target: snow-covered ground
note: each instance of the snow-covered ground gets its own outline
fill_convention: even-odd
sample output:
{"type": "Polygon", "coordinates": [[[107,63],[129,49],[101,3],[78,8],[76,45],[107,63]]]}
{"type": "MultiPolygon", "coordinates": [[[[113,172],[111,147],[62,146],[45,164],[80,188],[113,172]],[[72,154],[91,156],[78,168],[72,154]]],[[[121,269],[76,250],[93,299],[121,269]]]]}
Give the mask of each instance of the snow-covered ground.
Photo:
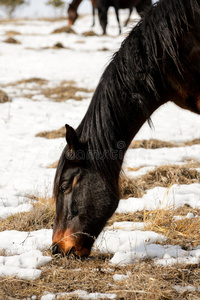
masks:
{"type": "MultiPolygon", "coordinates": [[[[16,81],[35,77],[45,79],[49,88],[57,86],[64,80],[69,81],[75,81],[76,86],[91,89],[95,89],[102,72],[128,31],[124,28],[124,34],[119,37],[117,24],[114,15],[109,16],[108,36],[94,36],[85,38],[81,33],[90,30],[92,18],[86,15],[78,20],[74,26],[75,34],[49,34],[55,29],[66,25],[65,21],[53,22],[28,20],[10,23],[1,23],[0,28],[0,62],[1,70],[0,85],[11,97],[11,102],[0,104],[0,179],[0,218],[5,218],[18,212],[28,211],[33,208],[30,197],[34,195],[51,196],[52,192],[52,186],[55,169],[45,168],[58,159],[65,144],[64,138],[49,140],[35,136],[38,132],[58,129],[66,123],[76,127],[84,116],[92,94],[85,94],[85,99],[81,101],[69,100],[59,103],[47,98],[36,89],[34,83],[15,85],[8,85],[16,81]],[[22,34],[14,36],[21,44],[8,44],[3,42],[6,38],[5,32],[13,30],[17,31],[22,34]],[[67,48],[58,50],[50,48],[59,41],[67,48]],[[34,95],[33,99],[26,98],[23,94],[29,94],[30,90],[34,95]],[[104,48],[108,51],[98,51],[104,48]]],[[[159,242],[165,240],[165,236],[149,231],[144,231],[144,225],[140,223],[116,223],[111,227],[104,230],[95,243],[94,248],[103,253],[108,252],[114,255],[111,260],[111,264],[126,264],[131,263],[138,259],[150,258],[154,260],[156,264],[200,263],[200,246],[187,252],[179,246],[159,245],[159,242]]],[[[42,251],[50,248],[52,231],[44,229],[37,232],[19,232],[16,227],[16,231],[6,231],[0,232],[0,252],[4,251],[6,256],[0,256],[0,276],[17,276],[24,279],[37,279],[41,273],[40,267],[52,259],[42,255],[42,251]]],[[[159,109],[152,117],[154,129],[145,124],[137,134],[136,139],[145,139],[154,138],[167,141],[185,141],[200,137],[200,117],[187,111],[182,110],[170,102],[159,109]]],[[[193,208],[200,208],[200,184],[170,186],[169,189],[157,187],[150,191],[141,199],[132,198],[120,201],[117,212],[133,212],[139,210],[151,210],[166,207],[177,207],[187,204],[193,208]]],[[[189,147],[152,149],[131,149],[127,152],[124,165],[135,168],[144,167],[143,172],[158,165],[171,164],[180,164],[189,159],[199,160],[200,144],[189,147]]],[[[97,23],[94,29],[100,35],[101,29],[97,23]]],[[[46,299],[53,299],[54,295],[45,295],[46,299]]],[[[126,11],[121,16],[126,19],[126,11]]]]}

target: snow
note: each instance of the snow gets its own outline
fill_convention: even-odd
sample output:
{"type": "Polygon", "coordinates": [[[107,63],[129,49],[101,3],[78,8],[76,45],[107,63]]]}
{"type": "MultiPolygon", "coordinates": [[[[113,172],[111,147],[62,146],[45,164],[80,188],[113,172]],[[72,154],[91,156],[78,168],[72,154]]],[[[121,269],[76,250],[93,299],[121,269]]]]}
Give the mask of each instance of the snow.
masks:
{"type": "Polygon", "coordinates": [[[0,251],[5,250],[8,255],[20,254],[28,252],[32,250],[38,250],[42,251],[50,248],[51,244],[52,232],[52,230],[45,229],[41,229],[41,230],[29,232],[24,232],[26,231],[21,232],[16,230],[6,231],[0,232],[0,238],[1,242],[0,247],[0,251]]]}
{"type": "Polygon", "coordinates": [[[200,291],[200,287],[197,288],[191,285],[184,286],[176,285],[173,287],[178,293],[183,293],[188,291],[189,292],[193,292],[198,291],[198,292],[200,291]]]}
{"type": "Polygon", "coordinates": [[[116,274],[116,272],[113,276],[113,280],[116,281],[120,281],[128,279],[131,275],[131,272],[127,272],[127,275],[121,274],[116,274]]]}
{"type": "Polygon", "coordinates": [[[42,299],[40,300],[52,300],[56,299],[56,296],[66,297],[68,298],[73,297],[77,297],[80,299],[114,299],[118,296],[116,294],[102,293],[87,293],[86,291],[82,290],[78,290],[68,293],[59,293],[56,295],[48,292],[40,298],[42,299]]]}
{"type": "Polygon", "coordinates": [[[140,211],[145,210],[150,210],[176,208],[184,206],[186,204],[195,209],[200,209],[200,184],[195,183],[188,185],[173,185],[168,188],[160,187],[156,187],[150,190],[148,190],[146,194],[141,198],[135,198],[131,197],[125,200],[123,199],[120,200],[118,207],[116,211],[118,213],[124,213],[140,211]]]}
{"type": "Polygon", "coordinates": [[[42,271],[37,269],[51,261],[51,257],[45,256],[43,256],[41,251],[37,250],[32,250],[19,255],[7,256],[0,256],[0,276],[12,276],[17,277],[21,279],[28,280],[34,280],[40,277],[42,271]]]}
{"type": "MultiPolygon", "coordinates": [[[[85,38],[81,33],[90,30],[91,19],[86,16],[77,20],[74,29],[78,34],[51,34],[52,30],[66,25],[66,21],[51,22],[47,21],[23,20],[10,23],[2,23],[0,27],[0,40],[1,44],[0,57],[1,72],[0,85],[9,95],[12,101],[8,103],[0,104],[0,154],[0,175],[1,179],[0,188],[0,218],[3,219],[18,213],[33,210],[31,196],[50,197],[52,192],[55,169],[45,168],[58,159],[66,141],[62,138],[50,140],[34,136],[39,132],[57,129],[68,123],[74,127],[78,126],[88,107],[91,97],[91,93],[83,93],[84,99],[80,101],[68,100],[58,104],[50,98],[45,97],[35,83],[4,86],[16,81],[36,77],[47,80],[45,87],[51,88],[57,86],[64,80],[69,81],[73,80],[78,87],[95,88],[104,69],[126,35],[129,29],[124,29],[123,35],[119,36],[115,18],[112,14],[113,26],[108,26],[108,36],[97,36],[85,38]],[[22,34],[15,37],[22,44],[14,45],[4,43],[5,32],[9,30],[15,30],[22,34]],[[43,49],[51,46],[60,41],[68,49],[43,49]],[[31,99],[27,98],[24,94],[31,94],[35,96],[31,99]],[[109,51],[97,51],[105,47],[109,51]]],[[[177,264],[187,264],[200,263],[200,247],[186,251],[179,246],[165,245],[158,244],[166,240],[165,236],[145,229],[146,224],[137,222],[116,222],[112,226],[105,228],[96,241],[94,247],[96,251],[113,254],[111,265],[122,265],[134,263],[140,259],[152,259],[154,263],[163,266],[177,264]]],[[[41,274],[41,266],[49,263],[52,258],[41,254],[45,250],[50,249],[52,240],[52,230],[44,229],[32,232],[21,232],[17,230],[0,232],[0,276],[11,276],[31,280],[37,279],[41,274]]],[[[200,117],[188,111],[183,110],[171,103],[167,103],[151,116],[155,128],[151,130],[146,122],[137,135],[135,139],[147,139],[154,138],[167,141],[182,142],[200,137],[200,117]]],[[[147,210],[165,209],[181,207],[186,204],[195,209],[200,208],[200,184],[195,183],[190,185],[173,185],[168,188],[156,187],[148,192],[140,199],[135,198],[121,199],[116,213],[126,213],[147,210]]],[[[140,176],[160,165],[171,164],[181,165],[188,159],[199,160],[200,148],[199,144],[185,147],[154,149],[131,149],[127,151],[123,167],[142,168],[136,172],[128,172],[132,176],[140,176]]],[[[116,295],[94,293],[90,294],[84,291],[74,291],[70,296],[81,297],[85,299],[114,299],[116,295]]],[[[41,299],[55,299],[57,295],[47,292],[41,299]]],[[[101,33],[101,29],[97,23],[94,29],[97,33],[101,33]]],[[[187,218],[191,218],[195,215],[188,214],[187,218]]],[[[126,19],[126,11],[121,16],[126,19]]]]}

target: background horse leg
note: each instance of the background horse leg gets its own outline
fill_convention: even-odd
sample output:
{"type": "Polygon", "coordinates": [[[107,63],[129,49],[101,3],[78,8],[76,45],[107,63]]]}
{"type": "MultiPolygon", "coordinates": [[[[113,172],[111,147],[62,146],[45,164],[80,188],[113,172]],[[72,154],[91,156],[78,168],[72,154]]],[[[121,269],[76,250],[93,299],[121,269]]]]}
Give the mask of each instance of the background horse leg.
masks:
{"type": "Polygon", "coordinates": [[[121,34],[121,27],[119,18],[119,14],[118,11],[119,11],[118,7],[115,6],[114,8],[115,8],[116,17],[118,22],[119,30],[119,34],[121,34]]]}
{"type": "Polygon", "coordinates": [[[107,22],[107,18],[108,6],[104,5],[106,6],[99,6],[101,5],[97,6],[98,12],[99,21],[101,26],[103,30],[103,34],[105,35],[106,33],[107,22]]]}
{"type": "Polygon", "coordinates": [[[92,27],[94,27],[95,23],[95,9],[93,5],[92,12],[93,18],[92,27]]]}
{"type": "Polygon", "coordinates": [[[130,21],[130,17],[132,13],[133,9],[134,8],[130,8],[129,10],[129,14],[128,18],[125,23],[124,26],[126,27],[129,21],[130,21]]]}

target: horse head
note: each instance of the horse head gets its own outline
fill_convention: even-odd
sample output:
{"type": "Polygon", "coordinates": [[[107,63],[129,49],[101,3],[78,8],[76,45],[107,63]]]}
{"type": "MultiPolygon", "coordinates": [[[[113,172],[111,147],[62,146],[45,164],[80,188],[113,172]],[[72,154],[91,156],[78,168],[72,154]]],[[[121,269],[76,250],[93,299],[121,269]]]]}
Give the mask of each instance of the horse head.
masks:
{"type": "Polygon", "coordinates": [[[56,204],[56,214],[53,231],[53,241],[52,252],[53,254],[60,253],[64,255],[68,254],[71,252],[80,257],[89,256],[94,241],[104,227],[107,220],[114,212],[118,203],[118,198],[113,195],[106,183],[98,173],[98,172],[89,167],[87,153],[85,145],[80,142],[74,129],[66,124],[66,138],[67,144],[61,156],[58,166],[55,178],[54,193],[56,204]]]}
{"type": "Polygon", "coordinates": [[[77,10],[72,7],[73,6],[69,5],[68,10],[68,20],[69,26],[73,25],[78,17],[78,15],[77,10]]]}

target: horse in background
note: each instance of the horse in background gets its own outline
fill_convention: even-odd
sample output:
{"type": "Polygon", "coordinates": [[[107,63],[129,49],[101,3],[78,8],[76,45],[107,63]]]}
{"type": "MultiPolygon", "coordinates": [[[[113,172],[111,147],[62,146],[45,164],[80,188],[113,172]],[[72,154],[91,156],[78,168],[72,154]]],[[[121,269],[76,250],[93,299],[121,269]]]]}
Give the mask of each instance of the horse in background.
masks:
{"type": "MultiPolygon", "coordinates": [[[[127,25],[130,19],[133,9],[132,2],[134,1],[126,0],[121,0],[121,2],[114,0],[112,1],[113,5],[107,4],[106,2],[105,6],[105,10],[106,11],[102,12],[102,5],[104,5],[105,4],[97,1],[99,0],[91,0],[92,6],[92,13],[93,19],[92,28],[95,24],[95,8],[97,8],[100,22],[104,35],[106,32],[105,28],[106,28],[107,23],[107,13],[109,6],[114,6],[117,19],[119,26],[119,31],[121,34],[121,27],[119,17],[118,10],[122,8],[123,9],[129,8],[129,13],[128,18],[125,23],[124,26],[128,26],[127,25]]],[[[68,11],[68,22],[69,26],[73,25],[77,19],[78,15],[77,11],[79,6],[82,1],[83,0],[74,0],[69,4],[68,11]]],[[[137,10],[139,14],[144,10],[143,8],[144,4],[142,5],[139,3],[137,6],[137,10]]],[[[144,2],[144,0],[139,0],[139,2],[144,2]]],[[[135,3],[136,0],[134,0],[135,3]]]]}
{"type": "Polygon", "coordinates": [[[152,0],[95,0],[95,7],[98,11],[98,13],[99,21],[103,31],[103,34],[106,34],[106,29],[108,21],[107,20],[107,15],[109,7],[114,7],[118,24],[119,30],[119,35],[121,32],[121,28],[119,16],[119,12],[118,14],[119,9],[129,9],[129,15],[127,20],[125,24],[125,26],[127,25],[130,19],[131,14],[134,7],[136,8],[136,10],[140,16],[141,18],[147,10],[152,4],[152,0]]]}
{"type": "MultiPolygon", "coordinates": [[[[77,14],[78,7],[82,1],[83,0],[73,0],[69,5],[68,9],[67,13],[68,11],[68,20],[69,26],[73,25],[78,17],[78,12],[77,14]]],[[[94,26],[95,22],[95,0],[91,0],[92,5],[92,9],[93,21],[92,26],[94,26]]]]}
{"type": "Polygon", "coordinates": [[[54,196],[56,204],[56,212],[53,230],[52,245],[52,253],[67,255],[71,252],[80,257],[88,256],[94,242],[116,209],[120,200],[119,183],[119,178],[124,156],[132,140],[144,123],[149,120],[153,112],[162,105],[170,101],[187,110],[200,114],[200,0],[161,0],[152,6],[144,17],[132,30],[123,42],[119,50],[115,54],[101,77],[85,116],[76,130],[66,124],[66,139],[67,143],[61,155],[56,172],[54,184],[54,196]]]}

